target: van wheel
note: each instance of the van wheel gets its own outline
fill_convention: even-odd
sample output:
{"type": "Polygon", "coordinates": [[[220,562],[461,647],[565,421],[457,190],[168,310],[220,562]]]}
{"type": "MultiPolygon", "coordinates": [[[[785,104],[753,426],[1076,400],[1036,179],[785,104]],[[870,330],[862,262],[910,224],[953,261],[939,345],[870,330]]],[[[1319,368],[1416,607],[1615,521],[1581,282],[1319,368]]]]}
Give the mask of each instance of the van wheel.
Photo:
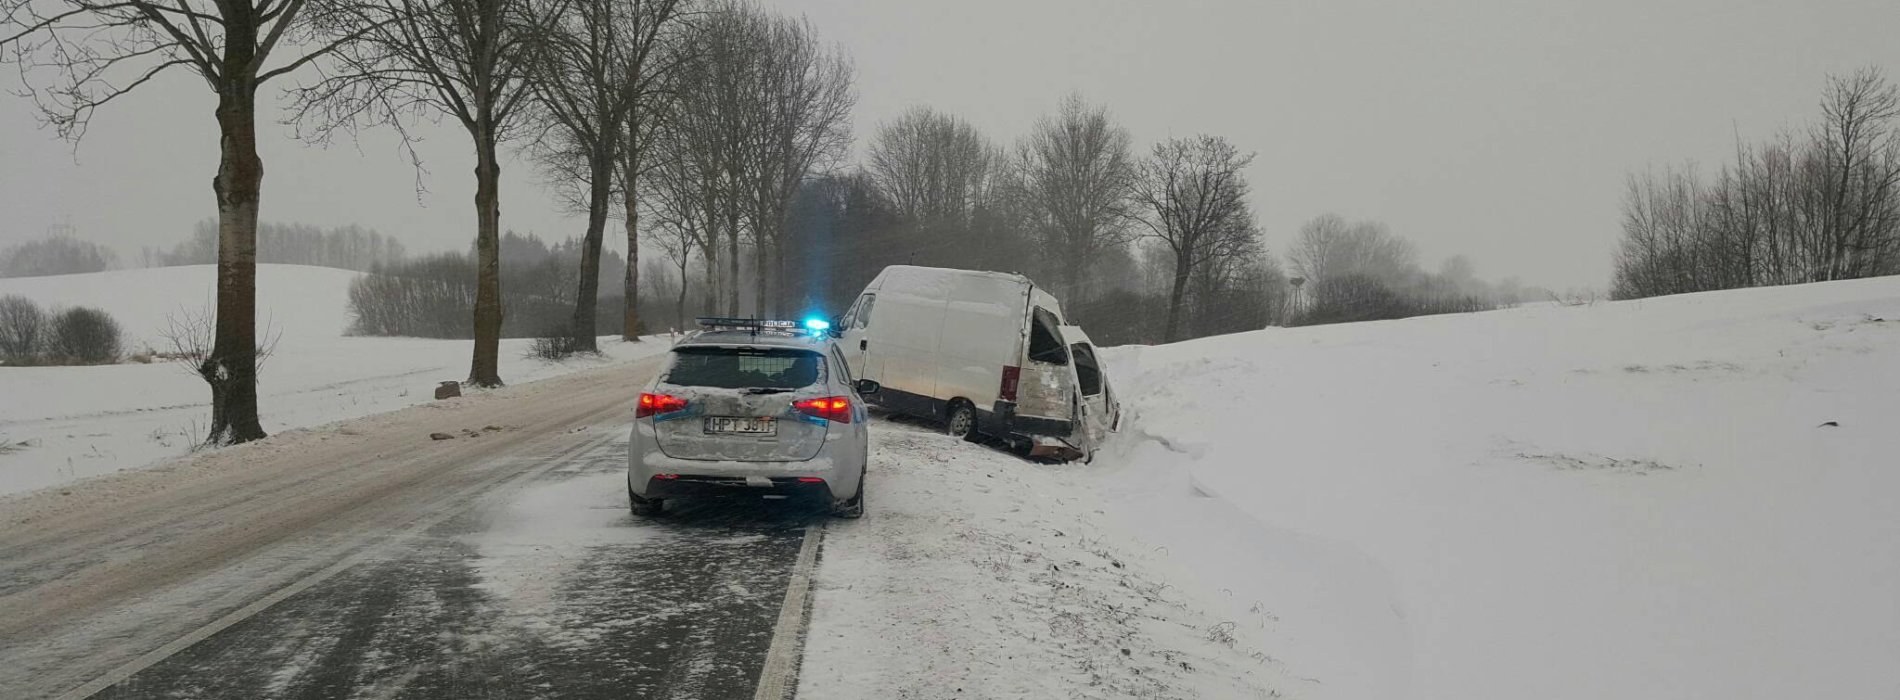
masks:
{"type": "Polygon", "coordinates": [[[977,415],[973,406],[966,402],[960,400],[951,404],[949,414],[947,418],[947,432],[952,436],[974,441],[977,431],[977,415]]]}

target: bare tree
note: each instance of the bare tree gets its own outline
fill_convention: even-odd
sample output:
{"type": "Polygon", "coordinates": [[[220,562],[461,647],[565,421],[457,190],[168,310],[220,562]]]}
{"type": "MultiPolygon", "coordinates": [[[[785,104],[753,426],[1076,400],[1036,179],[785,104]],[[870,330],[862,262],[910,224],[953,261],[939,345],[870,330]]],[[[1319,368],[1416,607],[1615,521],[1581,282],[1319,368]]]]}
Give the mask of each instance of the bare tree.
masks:
{"type": "MultiPolygon", "coordinates": [[[[653,99],[654,72],[662,69],[653,59],[672,26],[680,22],[681,0],[603,0],[566,4],[538,46],[535,80],[530,81],[551,129],[542,139],[543,155],[558,183],[575,183],[584,191],[571,198],[587,215],[571,334],[579,351],[597,351],[596,312],[601,251],[617,173],[623,164],[623,150],[641,144],[628,138],[627,129],[638,101],[653,99]]],[[[633,283],[625,291],[629,311],[637,304],[637,225],[629,230],[630,262],[625,273],[633,283]]],[[[630,220],[637,216],[637,207],[626,210],[630,220]]],[[[638,338],[630,327],[623,337],[638,338]]]]}
{"type": "MultiPolygon", "coordinates": [[[[622,163],[623,186],[630,181],[665,235],[700,252],[700,261],[705,265],[706,291],[718,303],[728,298],[725,290],[738,282],[722,273],[722,230],[737,216],[736,183],[729,181],[727,161],[735,152],[727,145],[721,101],[713,90],[688,87],[715,85],[721,78],[721,62],[737,52],[722,35],[731,31],[728,5],[710,10],[694,27],[681,50],[689,57],[678,66],[676,77],[682,89],[668,93],[673,99],[657,102],[638,124],[629,123],[629,139],[645,137],[650,141],[639,164],[622,163]],[[628,179],[629,166],[636,168],[628,179]]],[[[691,259],[690,254],[673,259],[682,264],[691,259]]]]}
{"type": "Polygon", "coordinates": [[[1242,170],[1253,161],[1253,154],[1243,154],[1224,138],[1205,135],[1173,139],[1154,145],[1151,156],[1139,167],[1130,195],[1140,210],[1136,219],[1174,255],[1164,342],[1180,340],[1182,306],[1191,278],[1210,261],[1242,254],[1258,235],[1247,199],[1250,187],[1242,170]]]}
{"type": "Polygon", "coordinates": [[[1017,150],[1024,193],[1040,224],[1045,255],[1063,261],[1056,268],[1067,296],[1078,302],[1088,296],[1084,287],[1104,249],[1125,244],[1130,237],[1126,223],[1128,186],[1135,170],[1128,132],[1112,121],[1105,106],[1089,106],[1078,94],[1065,98],[1055,116],[1041,118],[1017,150]]]}
{"type": "Polygon", "coordinates": [[[747,73],[756,80],[753,128],[745,154],[748,165],[750,217],[755,240],[755,269],[759,270],[755,308],[765,314],[769,304],[773,312],[783,316],[788,295],[783,288],[788,210],[800,187],[815,170],[842,157],[850,144],[849,118],[854,102],[852,65],[841,51],[825,49],[810,22],[775,16],[761,27],[764,34],[752,58],[759,65],[747,73]]]}
{"type": "Polygon", "coordinates": [[[654,196],[646,197],[671,228],[695,241],[714,297],[725,313],[739,313],[745,278],[740,274],[750,252],[752,305],[761,314],[775,304],[781,313],[787,296],[778,287],[784,276],[784,242],[789,207],[808,176],[841,156],[849,143],[848,119],[855,97],[851,89],[852,68],[841,52],[822,46],[809,22],[772,15],[747,1],[727,0],[698,15],[683,50],[688,55],[673,76],[680,88],[655,118],[654,152],[649,160],[654,196]]]}
{"type": "MultiPolygon", "coordinates": [[[[640,180],[654,168],[651,153],[660,132],[661,118],[681,87],[678,68],[690,57],[690,47],[684,39],[691,27],[679,19],[693,16],[691,1],[644,0],[632,33],[633,49],[623,53],[627,105],[620,133],[621,146],[616,154],[618,184],[622,197],[624,230],[627,240],[626,268],[623,277],[623,340],[637,341],[639,325],[640,180]]],[[[682,296],[687,284],[682,273],[682,296]]]]}
{"type": "Polygon", "coordinates": [[[1820,224],[1821,259],[1813,277],[1824,281],[1874,275],[1897,250],[1894,229],[1900,218],[1895,205],[1900,186],[1900,90],[1875,69],[1864,69],[1848,76],[1831,76],[1822,105],[1823,120],[1814,137],[1828,176],[1821,184],[1829,214],[1820,224]]]}
{"type": "Polygon", "coordinates": [[[0,298],[0,359],[17,364],[31,363],[40,353],[48,323],[47,314],[29,298],[18,295],[8,295],[0,298]]]}
{"type": "Polygon", "coordinates": [[[1348,222],[1335,214],[1324,214],[1304,224],[1288,257],[1296,273],[1316,283],[1333,277],[1356,275],[1372,278],[1392,287],[1407,285],[1418,271],[1416,247],[1410,242],[1392,234],[1384,224],[1370,221],[1348,222]]]}
{"type": "Polygon", "coordinates": [[[896,119],[880,127],[869,151],[868,171],[899,214],[925,226],[966,226],[989,192],[1000,163],[998,147],[966,121],[922,106],[913,108],[896,119]]]}
{"type": "Polygon", "coordinates": [[[212,416],[207,442],[220,445],[265,437],[257,416],[255,330],[256,231],[264,166],[257,152],[256,99],[258,87],[298,69],[359,37],[355,30],[316,36],[309,29],[353,12],[353,3],[342,0],[0,0],[0,60],[18,63],[45,122],[64,138],[79,141],[96,110],[146,85],[170,69],[181,68],[197,74],[219,100],[214,114],[220,134],[220,165],[211,185],[218,207],[218,272],[215,347],[197,369],[212,391],[212,416]],[[29,80],[42,72],[54,79],[38,85],[29,80]]]}
{"type": "Polygon", "coordinates": [[[300,123],[314,128],[313,138],[326,141],[335,131],[382,125],[394,127],[408,140],[407,125],[419,118],[442,114],[454,118],[471,136],[476,151],[477,297],[473,312],[474,344],[469,383],[479,386],[499,386],[498,353],[503,318],[499,245],[500,232],[499,145],[520,134],[522,108],[532,94],[532,62],[539,44],[549,33],[550,18],[560,15],[565,0],[375,0],[324,24],[326,35],[353,37],[323,70],[319,80],[294,90],[300,123]]]}
{"type": "Polygon", "coordinates": [[[1624,202],[1623,238],[1617,254],[1612,296],[1626,298],[1748,286],[1832,280],[1900,273],[1900,91],[1876,70],[1863,70],[1848,76],[1831,77],[1821,104],[1822,120],[1803,138],[1787,134],[1762,145],[1737,144],[1735,159],[1710,180],[1689,166],[1631,178],[1624,202]]]}

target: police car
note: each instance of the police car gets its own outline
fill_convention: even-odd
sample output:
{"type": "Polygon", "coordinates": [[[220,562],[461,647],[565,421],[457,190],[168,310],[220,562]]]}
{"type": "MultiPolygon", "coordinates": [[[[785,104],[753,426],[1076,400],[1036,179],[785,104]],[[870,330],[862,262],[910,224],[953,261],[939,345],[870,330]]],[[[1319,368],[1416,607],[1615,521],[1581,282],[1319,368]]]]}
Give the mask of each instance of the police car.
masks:
{"type": "Polygon", "coordinates": [[[879,390],[875,382],[853,380],[823,320],[799,322],[704,317],[698,321],[704,329],[681,340],[670,351],[666,368],[639,394],[629,449],[627,486],[631,509],[640,516],[662,514],[665,502],[677,498],[730,496],[817,499],[839,517],[859,518],[865,509],[863,481],[868,459],[868,416],[862,396],[879,390]]]}

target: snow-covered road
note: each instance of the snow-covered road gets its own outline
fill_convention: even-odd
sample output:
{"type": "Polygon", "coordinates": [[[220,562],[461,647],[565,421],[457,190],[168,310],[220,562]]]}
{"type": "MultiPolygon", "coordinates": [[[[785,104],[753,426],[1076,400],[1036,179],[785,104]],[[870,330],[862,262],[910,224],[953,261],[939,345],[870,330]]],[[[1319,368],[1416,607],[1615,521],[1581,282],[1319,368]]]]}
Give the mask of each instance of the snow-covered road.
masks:
{"type": "Polygon", "coordinates": [[[1095,697],[1258,697],[1277,684],[1278,667],[1184,603],[1153,569],[1158,555],[1107,531],[1085,467],[1043,465],[943,435],[938,427],[881,417],[875,427],[867,518],[840,522],[805,507],[774,502],[674,503],[662,519],[633,518],[626,509],[624,480],[628,401],[658,364],[649,360],[396,411],[0,501],[0,671],[0,697],[206,698],[753,697],[775,642],[790,654],[783,686],[810,698],[1095,697]],[[782,607],[806,538],[821,538],[806,641],[800,606],[782,607]],[[431,431],[457,434],[455,440],[430,441],[431,431]]]}

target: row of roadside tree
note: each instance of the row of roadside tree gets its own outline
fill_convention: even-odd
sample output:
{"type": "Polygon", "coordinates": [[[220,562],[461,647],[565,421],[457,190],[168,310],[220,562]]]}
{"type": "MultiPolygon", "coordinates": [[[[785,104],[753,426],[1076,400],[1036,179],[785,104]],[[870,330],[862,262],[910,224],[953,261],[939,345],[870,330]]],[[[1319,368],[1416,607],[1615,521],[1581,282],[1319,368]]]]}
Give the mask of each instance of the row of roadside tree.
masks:
{"type": "Polygon", "coordinates": [[[1631,176],[1623,208],[1622,241],[1617,254],[1612,296],[1624,298],[1900,274],[1900,90],[1876,69],[1829,78],[1820,104],[1820,119],[1803,131],[1790,131],[1761,144],[1736,143],[1734,160],[1708,176],[1692,165],[1631,176]]]}

